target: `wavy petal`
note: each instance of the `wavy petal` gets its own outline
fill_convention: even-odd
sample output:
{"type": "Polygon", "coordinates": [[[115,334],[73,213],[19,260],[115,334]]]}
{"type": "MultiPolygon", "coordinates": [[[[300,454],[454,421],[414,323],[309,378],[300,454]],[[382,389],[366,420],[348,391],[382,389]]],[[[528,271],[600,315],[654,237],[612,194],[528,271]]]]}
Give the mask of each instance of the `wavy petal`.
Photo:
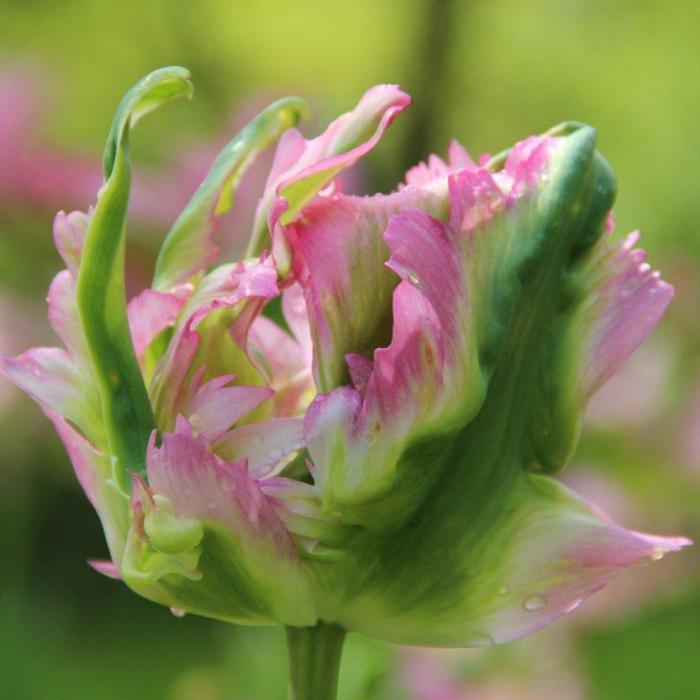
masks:
{"type": "MultiPolygon", "coordinates": [[[[257,254],[267,236],[260,232],[272,232],[281,240],[281,234],[276,231],[278,222],[283,225],[290,223],[307,203],[330,183],[341,171],[350,167],[373,148],[396,116],[410,104],[410,97],[393,85],[378,85],[367,91],[354,110],[337,118],[322,135],[307,142],[297,130],[290,129],[280,141],[274,164],[266,185],[266,190],[256,214],[254,241],[250,254],[257,254]]],[[[288,262],[278,260],[284,267],[288,262]]]]}

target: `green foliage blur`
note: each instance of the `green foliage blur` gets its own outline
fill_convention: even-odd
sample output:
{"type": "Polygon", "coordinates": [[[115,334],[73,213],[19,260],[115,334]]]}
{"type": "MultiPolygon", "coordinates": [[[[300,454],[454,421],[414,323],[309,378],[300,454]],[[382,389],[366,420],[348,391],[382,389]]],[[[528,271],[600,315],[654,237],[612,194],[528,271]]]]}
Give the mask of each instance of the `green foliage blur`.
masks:
{"type": "MultiPolygon", "coordinates": [[[[225,0],[131,2],[127,0],[0,0],[0,66],[31,65],[46,89],[39,141],[97,165],[115,105],[126,87],[157,66],[178,63],[191,69],[196,90],[193,102],[175,104],[139,128],[134,146],[136,168],[178,180],[178,172],[167,170],[192,143],[225,142],[232,116],[290,93],[308,98],[314,111],[305,133],[317,133],[330,118],[350,108],[369,85],[395,81],[414,97],[414,105],[395,124],[357,176],[363,190],[390,190],[409,166],[457,138],[473,153],[497,152],[514,141],[570,118],[598,127],[599,147],[618,173],[619,191],[616,215],[618,235],[640,227],[651,261],[677,289],[675,301],[655,335],[593,404],[579,451],[565,479],[599,502],[627,527],[700,538],[700,214],[700,4],[687,0],[359,0],[322,3],[315,0],[248,2],[225,0]]],[[[106,555],[100,527],[48,422],[28,399],[3,384],[0,420],[0,696],[17,700],[260,700],[285,697],[286,669],[282,630],[236,628],[203,619],[175,617],[87,567],[86,559],[106,555]]],[[[565,620],[527,640],[502,648],[419,655],[351,636],[341,671],[342,700],[430,700],[410,678],[425,660],[454,694],[437,697],[584,700],[700,699],[700,557],[691,549],[646,569],[629,572],[565,620]]],[[[60,264],[50,236],[53,210],[0,196],[0,350],[14,353],[51,338],[42,306],[46,288],[60,264]]],[[[136,268],[147,271],[163,229],[129,231],[136,268]]],[[[0,162],[8,177],[13,164],[0,162]]],[[[61,181],[53,184],[60,203],[61,181]]]]}

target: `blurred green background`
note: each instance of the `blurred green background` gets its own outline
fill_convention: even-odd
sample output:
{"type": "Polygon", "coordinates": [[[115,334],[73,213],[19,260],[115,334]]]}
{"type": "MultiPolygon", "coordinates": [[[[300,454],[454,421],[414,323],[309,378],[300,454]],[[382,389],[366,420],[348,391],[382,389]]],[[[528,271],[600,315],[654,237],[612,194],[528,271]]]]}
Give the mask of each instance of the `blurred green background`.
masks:
{"type": "MultiPolygon", "coordinates": [[[[639,227],[651,260],[677,288],[676,299],[657,332],[591,406],[581,446],[565,478],[631,528],[700,538],[700,235],[695,224],[700,218],[700,4],[686,0],[471,0],[356,0],[337,3],[223,0],[130,2],[123,0],[0,0],[0,352],[16,353],[34,343],[51,341],[43,309],[45,290],[60,265],[49,234],[55,209],[89,206],[103,142],[116,103],[127,86],[157,66],[179,62],[191,69],[197,93],[191,103],[175,104],[141,127],[135,138],[136,167],[145,178],[131,233],[135,278],[148,269],[160,236],[195,186],[206,159],[256,107],[287,93],[308,98],[315,114],[303,130],[316,134],[332,116],[350,109],[368,86],[397,81],[415,100],[351,181],[355,190],[391,189],[409,166],[432,152],[443,153],[454,136],[474,154],[496,151],[568,118],[586,121],[599,129],[599,146],[618,174],[617,230],[621,234],[639,227]],[[195,150],[204,162],[185,160],[195,150]]],[[[281,630],[234,628],[202,619],[179,619],[87,568],[86,558],[107,554],[97,519],[75,482],[67,458],[39,409],[0,379],[0,696],[14,699],[259,700],[284,697],[286,666],[281,630]]],[[[405,651],[351,636],[341,670],[343,700],[479,700],[483,699],[642,700],[700,698],[700,557],[692,549],[646,569],[629,572],[564,621],[528,639],[497,649],[442,652],[405,651]]],[[[222,234],[236,236],[249,224],[250,207],[243,201],[222,234]]],[[[248,182],[251,202],[261,176],[248,182]]]]}

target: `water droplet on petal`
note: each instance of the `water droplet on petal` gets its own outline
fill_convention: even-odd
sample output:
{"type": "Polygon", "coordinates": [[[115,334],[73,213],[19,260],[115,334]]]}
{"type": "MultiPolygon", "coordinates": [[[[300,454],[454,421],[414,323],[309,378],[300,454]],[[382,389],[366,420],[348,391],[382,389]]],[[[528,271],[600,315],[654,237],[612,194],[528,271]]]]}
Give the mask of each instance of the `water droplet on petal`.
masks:
{"type": "Polygon", "coordinates": [[[407,271],[406,273],[406,277],[410,283],[414,285],[415,286],[419,286],[420,282],[420,280],[418,276],[415,272],[411,271],[407,271]]]}
{"type": "Polygon", "coordinates": [[[469,638],[466,646],[471,647],[489,647],[495,645],[494,639],[488,635],[482,634],[476,634],[469,638]]]}
{"type": "Polygon", "coordinates": [[[175,607],[171,607],[170,610],[173,615],[178,618],[182,618],[186,615],[186,611],[183,610],[175,607]]]}
{"type": "Polygon", "coordinates": [[[510,593],[510,589],[508,585],[501,585],[498,589],[499,594],[504,596],[509,594],[510,593]]]}
{"type": "Polygon", "coordinates": [[[661,560],[665,556],[666,552],[663,548],[659,547],[655,547],[652,551],[649,556],[652,561],[657,561],[661,560]]]}
{"type": "Polygon", "coordinates": [[[283,450],[280,448],[276,448],[271,451],[269,456],[271,460],[275,461],[275,462],[280,460],[283,456],[283,450]]]}
{"type": "Polygon", "coordinates": [[[540,593],[536,593],[527,598],[524,602],[523,606],[527,612],[535,612],[540,610],[544,608],[547,603],[547,599],[544,595],[540,593]]]}

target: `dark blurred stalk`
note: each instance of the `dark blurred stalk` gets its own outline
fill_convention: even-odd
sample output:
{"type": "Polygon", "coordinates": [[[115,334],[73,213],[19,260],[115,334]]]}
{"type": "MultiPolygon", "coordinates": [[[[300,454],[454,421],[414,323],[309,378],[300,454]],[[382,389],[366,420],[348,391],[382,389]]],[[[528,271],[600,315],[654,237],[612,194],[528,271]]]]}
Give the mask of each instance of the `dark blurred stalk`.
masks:
{"type": "Polygon", "coordinates": [[[414,68],[414,73],[407,82],[413,101],[406,140],[401,156],[401,167],[403,172],[425,158],[434,145],[431,139],[438,130],[445,93],[449,82],[449,60],[455,29],[457,0],[426,0],[423,4],[423,20],[420,22],[414,44],[418,58],[414,68]]]}

